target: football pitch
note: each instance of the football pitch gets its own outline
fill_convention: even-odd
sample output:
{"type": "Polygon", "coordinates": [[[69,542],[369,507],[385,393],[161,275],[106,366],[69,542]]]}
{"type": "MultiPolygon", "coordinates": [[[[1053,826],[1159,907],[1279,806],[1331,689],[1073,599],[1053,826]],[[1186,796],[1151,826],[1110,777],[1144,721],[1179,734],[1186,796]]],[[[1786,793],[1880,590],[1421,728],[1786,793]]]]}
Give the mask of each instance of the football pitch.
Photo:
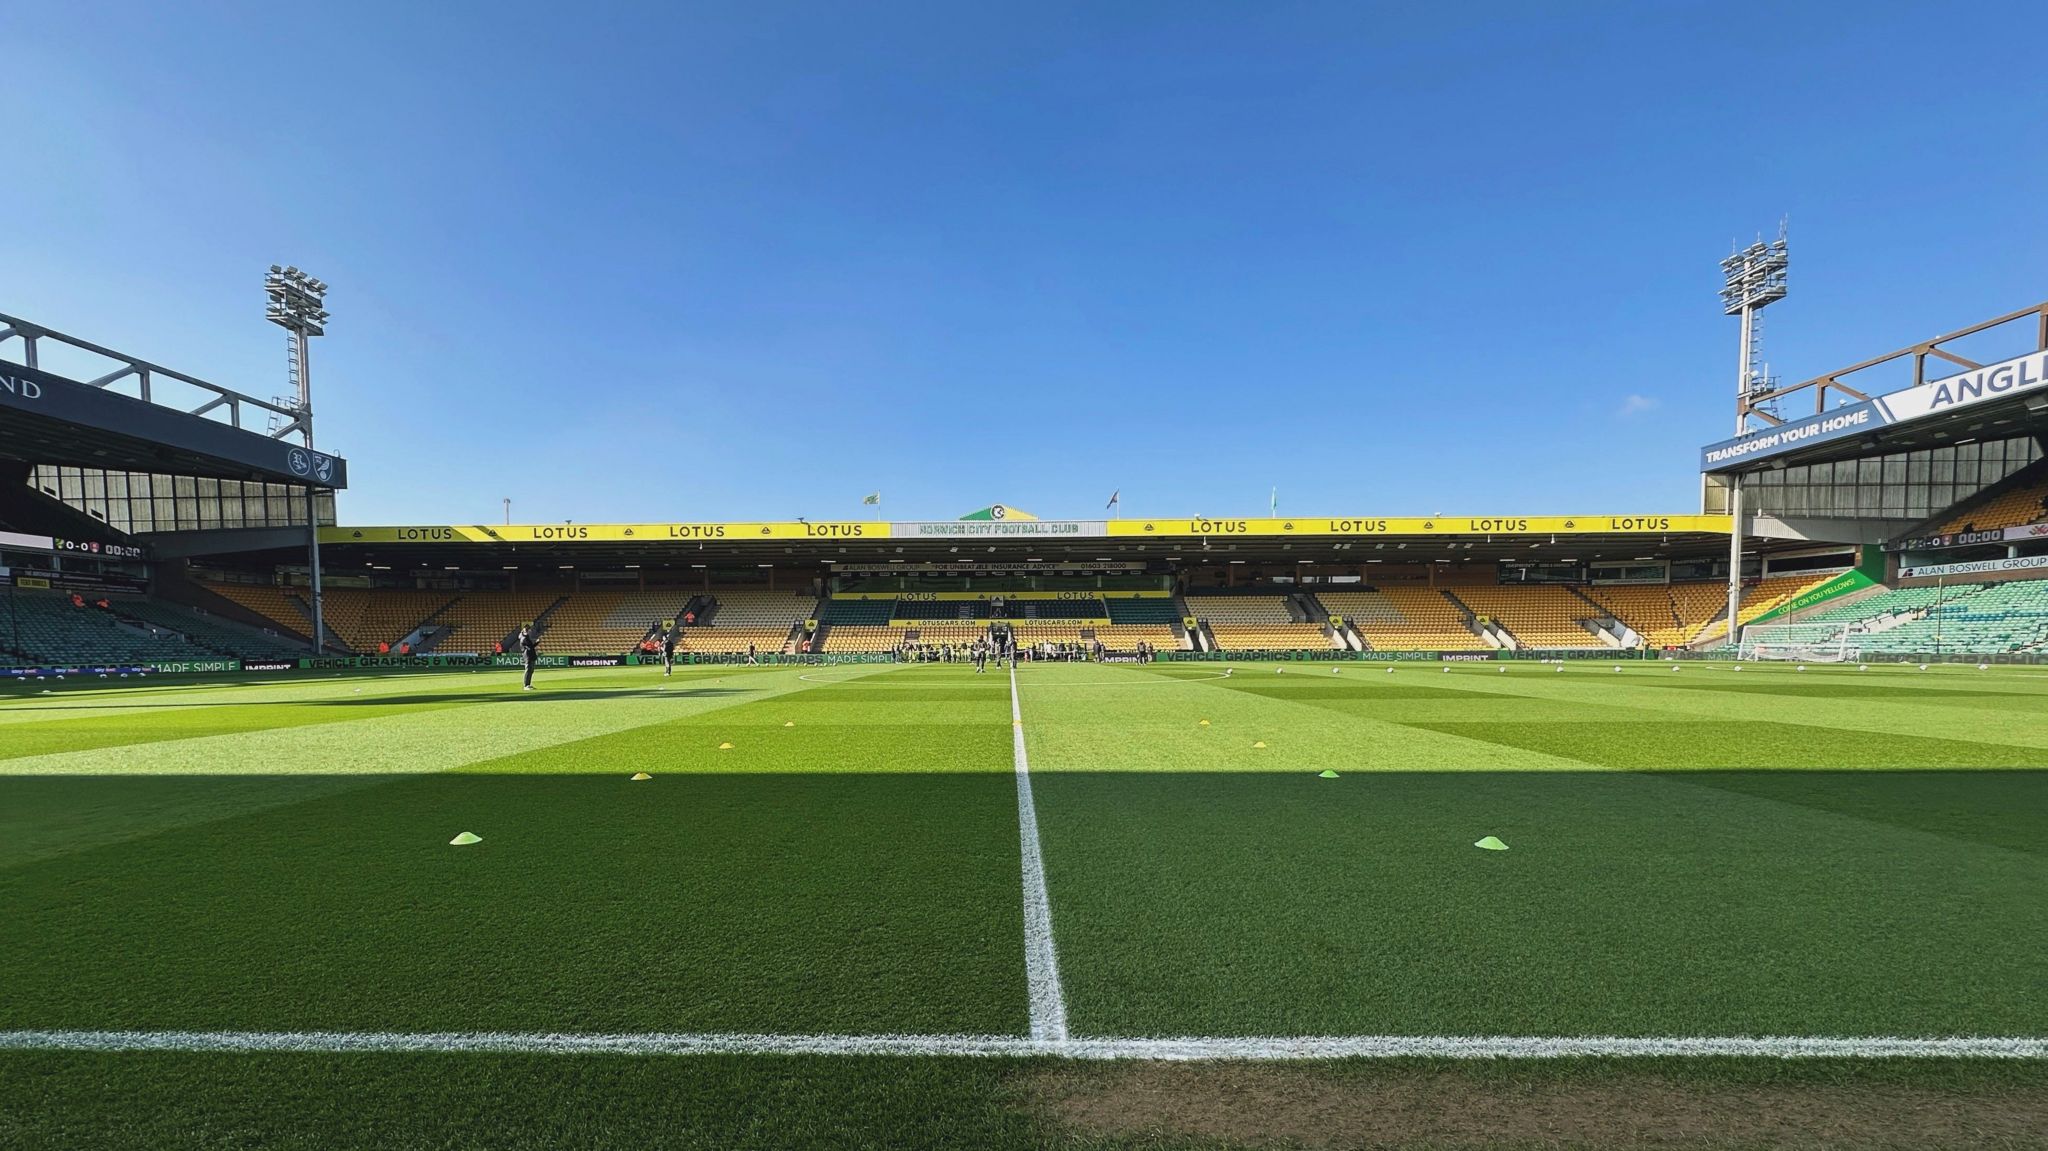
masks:
{"type": "Polygon", "coordinates": [[[1256,1063],[1350,1080],[1456,1062],[1460,1077],[1542,1084],[1654,1074],[1974,1093],[2039,1090],[2048,1038],[2048,672],[2032,668],[1790,667],[1587,663],[1219,665],[859,666],[543,672],[529,694],[504,670],[208,683],[71,681],[0,692],[0,1145],[577,1146],[587,1124],[646,1146],[1234,1145],[1228,1128],[1117,1122],[1130,1100],[1088,1108],[1072,1099],[1128,1083],[1130,1067],[1184,1061],[1194,1075],[1256,1063]]]}

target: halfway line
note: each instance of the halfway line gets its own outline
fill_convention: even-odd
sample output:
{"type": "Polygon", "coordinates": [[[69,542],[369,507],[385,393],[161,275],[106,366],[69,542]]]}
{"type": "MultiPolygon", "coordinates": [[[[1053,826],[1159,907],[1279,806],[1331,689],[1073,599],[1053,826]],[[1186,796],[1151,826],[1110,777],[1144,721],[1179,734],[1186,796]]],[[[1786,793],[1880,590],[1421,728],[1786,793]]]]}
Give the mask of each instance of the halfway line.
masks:
{"type": "Polygon", "coordinates": [[[1021,848],[1025,951],[1031,1039],[1035,1041],[1065,1042],[1068,1037],[1067,1014],[1060,982],[1023,728],[1014,664],[1009,670],[1013,725],[1013,745],[1021,848]]]}
{"type": "Polygon", "coordinates": [[[1227,1061],[1286,1061],[1361,1058],[1531,1059],[1687,1057],[2048,1059],[2048,1037],[1616,1037],[1414,1036],[1063,1038],[954,1034],[807,1035],[730,1033],[595,1034],[520,1032],[337,1032],[0,1030],[0,1051],[264,1053],[497,1053],[559,1055],[780,1055],[1008,1057],[1050,1056],[1084,1060],[1227,1061]]]}

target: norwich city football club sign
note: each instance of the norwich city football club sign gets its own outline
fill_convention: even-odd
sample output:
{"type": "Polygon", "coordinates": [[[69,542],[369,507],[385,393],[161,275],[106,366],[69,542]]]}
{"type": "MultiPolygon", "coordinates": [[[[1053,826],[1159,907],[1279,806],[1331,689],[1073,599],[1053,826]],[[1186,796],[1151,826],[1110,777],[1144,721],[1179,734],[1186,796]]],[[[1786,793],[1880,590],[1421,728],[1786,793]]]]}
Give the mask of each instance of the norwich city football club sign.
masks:
{"type": "Polygon", "coordinates": [[[1074,538],[1101,537],[1106,534],[1104,521],[1077,521],[997,518],[980,520],[893,523],[888,526],[891,539],[925,539],[1074,538]]]}

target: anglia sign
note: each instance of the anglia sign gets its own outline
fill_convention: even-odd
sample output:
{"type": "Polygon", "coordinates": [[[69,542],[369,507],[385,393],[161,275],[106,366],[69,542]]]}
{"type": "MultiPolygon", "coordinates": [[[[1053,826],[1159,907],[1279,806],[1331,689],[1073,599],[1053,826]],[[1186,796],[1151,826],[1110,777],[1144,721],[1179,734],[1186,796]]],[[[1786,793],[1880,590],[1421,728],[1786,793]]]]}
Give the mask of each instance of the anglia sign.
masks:
{"type": "Polygon", "coordinates": [[[44,390],[42,384],[34,377],[20,372],[11,365],[0,364],[0,393],[25,401],[39,401],[43,398],[44,390]]]}
{"type": "Polygon", "coordinates": [[[1778,426],[1717,442],[1702,449],[1701,471],[1710,472],[1729,469],[1747,459],[1762,458],[1895,425],[1935,417],[1985,403],[2048,388],[2048,351],[2038,351],[1815,415],[1789,420],[1778,426]]]}

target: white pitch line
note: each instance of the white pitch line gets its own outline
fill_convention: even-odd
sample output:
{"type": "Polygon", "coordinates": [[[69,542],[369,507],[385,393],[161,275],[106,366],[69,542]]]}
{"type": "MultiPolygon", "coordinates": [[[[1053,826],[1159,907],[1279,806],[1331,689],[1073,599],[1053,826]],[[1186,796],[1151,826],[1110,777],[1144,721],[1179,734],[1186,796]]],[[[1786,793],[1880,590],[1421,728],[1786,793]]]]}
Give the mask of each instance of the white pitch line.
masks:
{"type": "Polygon", "coordinates": [[[1010,1057],[1052,1056],[1093,1061],[1278,1061],[1405,1058],[1508,1059],[1722,1057],[1896,1059],[1906,1058],[2048,1059],[2048,1037],[1646,1037],[1396,1036],[1109,1038],[1050,1038],[957,1034],[802,1035],[733,1033],[345,1032],[0,1030],[0,1051],[266,1053],[496,1053],[562,1055],[781,1055],[1010,1057]]]}
{"type": "Polygon", "coordinates": [[[1023,729],[1014,664],[1009,670],[1013,725],[1013,745],[1020,835],[1026,970],[1031,1039],[1063,1043],[1068,1037],[1067,1015],[1059,973],[1023,729]]]}

